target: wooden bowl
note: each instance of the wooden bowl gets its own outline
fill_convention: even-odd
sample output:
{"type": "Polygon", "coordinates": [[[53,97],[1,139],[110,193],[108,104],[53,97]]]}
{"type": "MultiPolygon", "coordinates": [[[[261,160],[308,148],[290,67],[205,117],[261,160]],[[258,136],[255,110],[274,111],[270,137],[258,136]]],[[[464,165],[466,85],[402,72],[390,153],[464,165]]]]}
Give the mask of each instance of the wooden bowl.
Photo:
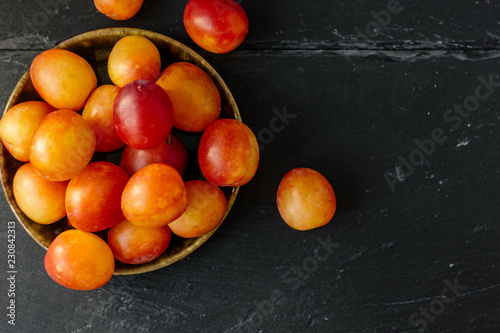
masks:
{"type": "MultiPolygon", "coordinates": [[[[221,110],[221,118],[242,119],[232,94],[218,73],[198,54],[181,43],[164,35],[144,30],[129,28],[113,28],[93,31],[76,36],[61,43],[54,47],[70,50],[86,59],[94,69],[98,78],[98,84],[111,83],[107,73],[107,60],[113,45],[122,38],[129,35],[138,35],[146,37],[156,45],[160,52],[162,59],[162,69],[174,62],[184,61],[192,63],[203,69],[211,78],[218,88],[221,96],[222,105],[221,110]]],[[[19,222],[33,239],[43,247],[47,249],[56,236],[63,231],[72,228],[66,218],[49,225],[42,225],[33,221],[22,212],[16,202],[13,193],[13,179],[17,169],[24,163],[14,159],[2,143],[0,151],[1,166],[0,170],[2,187],[8,202],[19,222]]],[[[116,260],[115,275],[128,275],[142,273],[158,269],[170,265],[190,254],[210,238],[215,231],[197,238],[185,239],[173,235],[171,242],[167,250],[157,259],[148,263],[137,265],[124,264],[116,260]]],[[[33,87],[28,70],[22,77],[14,89],[5,107],[4,113],[16,104],[26,101],[35,100],[42,100],[33,87]]],[[[178,131],[174,133],[185,143],[189,156],[189,166],[185,176],[185,180],[202,178],[198,165],[196,152],[201,134],[183,133],[178,131]]],[[[227,207],[224,220],[230,210],[236,198],[239,187],[228,187],[223,189],[227,200],[227,207]]],[[[109,160],[119,164],[120,151],[108,154],[98,153],[93,157],[97,160],[109,160]]],[[[97,234],[106,239],[106,232],[101,232],[97,234]]]]}

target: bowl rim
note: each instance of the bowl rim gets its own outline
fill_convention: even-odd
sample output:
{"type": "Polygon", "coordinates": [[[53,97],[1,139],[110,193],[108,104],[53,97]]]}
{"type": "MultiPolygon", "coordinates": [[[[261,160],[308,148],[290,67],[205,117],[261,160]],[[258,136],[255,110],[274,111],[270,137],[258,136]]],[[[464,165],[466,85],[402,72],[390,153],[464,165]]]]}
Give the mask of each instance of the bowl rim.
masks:
{"type": "MultiPolygon", "coordinates": [[[[203,64],[204,69],[211,78],[215,78],[217,82],[213,82],[223,88],[231,108],[237,120],[242,121],[240,112],[233,96],[231,92],[222,78],[214,68],[199,54],[184,44],[172,38],[162,34],[148,30],[136,28],[120,27],[93,30],[77,35],[58,43],[50,49],[66,49],[83,39],[104,36],[121,36],[121,38],[130,35],[138,35],[150,39],[150,37],[161,40],[181,50],[192,58],[203,64]]],[[[112,275],[133,275],[150,272],[170,265],[184,258],[192,253],[210,238],[217,230],[227,217],[236,199],[240,186],[231,188],[224,216],[217,228],[206,234],[196,238],[192,244],[180,251],[156,264],[125,265],[134,269],[125,269],[122,271],[115,271],[112,275]]],[[[6,185],[7,181],[4,168],[5,164],[4,149],[6,149],[2,142],[0,142],[1,147],[0,152],[0,160],[2,161],[0,168],[1,185],[6,199],[17,220],[32,239],[36,241],[40,246],[47,251],[48,247],[23,220],[23,213],[18,206],[13,194],[13,190],[9,190],[6,185]]],[[[9,97],[2,112],[2,116],[11,108],[15,105],[13,102],[21,92],[24,85],[30,80],[30,69],[29,67],[16,84],[9,97]]]]}

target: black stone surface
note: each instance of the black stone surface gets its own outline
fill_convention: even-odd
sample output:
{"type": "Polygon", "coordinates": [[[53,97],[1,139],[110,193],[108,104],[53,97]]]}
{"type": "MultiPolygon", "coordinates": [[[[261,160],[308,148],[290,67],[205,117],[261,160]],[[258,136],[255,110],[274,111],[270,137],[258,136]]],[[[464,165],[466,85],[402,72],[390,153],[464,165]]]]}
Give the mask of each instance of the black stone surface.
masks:
{"type": "Polygon", "coordinates": [[[62,288],[50,279],[43,268],[44,250],[28,236],[19,224],[16,228],[15,326],[9,325],[8,222],[15,219],[2,195],[0,207],[0,332],[425,332],[500,332],[500,211],[499,134],[500,104],[500,3],[488,0],[468,1],[325,1],[245,0],[241,3],[250,18],[250,33],[239,49],[226,55],[209,54],[195,46],[185,32],[181,18],[186,1],[146,0],[138,15],[127,22],[114,22],[96,11],[92,1],[47,0],[25,1],[0,1],[0,100],[4,105],[12,89],[38,53],[74,35],[95,29],[123,26],[143,28],[168,35],[194,48],[214,66],[233,92],[244,120],[263,144],[260,167],[254,179],[243,187],[228,218],[209,241],[187,258],[167,268],[136,276],[116,276],[103,288],[85,293],[62,288]],[[330,180],[337,194],[338,211],[329,225],[306,233],[292,230],[279,218],[275,198],[278,184],[286,172],[301,165],[317,169],[330,180]],[[278,114],[289,116],[282,130],[269,135],[270,121],[278,114]],[[403,161],[423,159],[422,165],[408,167],[403,161]],[[464,111],[453,114],[454,105],[464,111]],[[434,135],[440,143],[429,144],[434,135]],[[426,144],[422,149],[415,141],[426,144]],[[393,182],[392,190],[386,178],[393,182]]]}

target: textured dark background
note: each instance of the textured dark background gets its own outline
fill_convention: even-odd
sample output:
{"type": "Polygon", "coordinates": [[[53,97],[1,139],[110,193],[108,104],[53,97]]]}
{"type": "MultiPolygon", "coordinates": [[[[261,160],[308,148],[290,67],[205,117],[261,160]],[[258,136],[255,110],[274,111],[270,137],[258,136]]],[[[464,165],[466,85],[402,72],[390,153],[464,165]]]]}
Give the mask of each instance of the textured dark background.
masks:
{"type": "Polygon", "coordinates": [[[10,0],[0,2],[0,99],[4,105],[11,91],[37,54],[74,35],[96,29],[123,26],[143,28],[168,35],[194,48],[214,66],[234,93],[243,118],[265,144],[258,173],[250,183],[243,187],[227,220],[207,243],[187,258],[167,268],[138,276],[114,277],[106,287],[88,292],[69,291],[53,282],[43,270],[44,251],[17,225],[16,327],[7,324],[7,223],[15,219],[4,198],[0,198],[0,287],[0,332],[405,332],[500,332],[499,149],[500,89],[500,4],[495,1],[400,1],[398,14],[382,15],[384,23],[364,37],[357,32],[376,27],[374,15],[398,1],[337,1],[245,0],[241,3],[249,16],[250,30],[246,40],[236,51],[225,55],[210,54],[193,45],[183,28],[182,15],[186,1],[147,0],[138,15],[129,21],[115,22],[97,12],[91,0],[10,0]],[[274,201],[278,185],[285,172],[302,165],[319,170],[331,181],[338,198],[338,212],[329,225],[306,233],[290,229],[280,218],[274,201]],[[441,129],[446,137],[411,173],[399,160],[418,156],[416,141],[430,139],[435,129],[441,129]],[[469,115],[443,120],[453,106],[473,101],[482,77],[497,86],[478,88],[481,94],[491,93],[469,115]],[[264,136],[277,112],[293,115],[282,131],[264,136]],[[337,244],[328,251],[317,246],[327,241],[337,244]],[[395,182],[393,193],[385,178],[386,172],[395,182]]]}

